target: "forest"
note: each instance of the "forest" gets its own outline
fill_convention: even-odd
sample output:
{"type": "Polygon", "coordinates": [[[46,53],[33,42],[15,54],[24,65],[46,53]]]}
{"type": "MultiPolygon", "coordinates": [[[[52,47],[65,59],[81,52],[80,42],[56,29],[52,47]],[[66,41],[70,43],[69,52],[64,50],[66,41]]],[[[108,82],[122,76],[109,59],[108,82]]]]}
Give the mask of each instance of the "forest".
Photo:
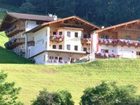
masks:
{"type": "Polygon", "coordinates": [[[14,6],[18,8],[13,12],[17,12],[30,13],[39,14],[48,15],[49,13],[57,15],[59,17],[65,17],[73,15],[75,15],[85,19],[91,22],[101,26],[108,26],[124,22],[140,18],[140,0],[0,0],[0,4],[1,3],[14,6]]]}

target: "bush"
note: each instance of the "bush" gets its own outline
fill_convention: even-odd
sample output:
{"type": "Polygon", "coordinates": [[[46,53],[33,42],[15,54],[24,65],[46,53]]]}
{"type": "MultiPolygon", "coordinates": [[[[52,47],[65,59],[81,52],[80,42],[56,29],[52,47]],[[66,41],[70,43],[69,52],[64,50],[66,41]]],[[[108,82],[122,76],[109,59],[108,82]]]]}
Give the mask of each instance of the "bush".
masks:
{"type": "Polygon", "coordinates": [[[14,81],[13,83],[10,83],[6,82],[7,74],[5,74],[2,72],[0,72],[0,105],[24,105],[22,103],[17,101],[18,97],[16,96],[19,94],[20,88],[16,88],[14,87],[15,85],[14,81]]]}
{"type": "Polygon", "coordinates": [[[137,92],[135,90],[137,89],[133,86],[122,86],[118,87],[115,82],[111,83],[107,83],[103,82],[101,84],[95,87],[86,89],[84,92],[84,94],[81,98],[80,105],[140,105],[140,97],[134,94],[137,92]]]}
{"type": "Polygon", "coordinates": [[[35,101],[34,100],[32,105],[74,105],[74,102],[72,101],[72,97],[70,93],[66,91],[55,92],[51,93],[46,90],[42,90],[44,91],[40,91],[39,96],[37,96],[37,98],[35,101]]]}

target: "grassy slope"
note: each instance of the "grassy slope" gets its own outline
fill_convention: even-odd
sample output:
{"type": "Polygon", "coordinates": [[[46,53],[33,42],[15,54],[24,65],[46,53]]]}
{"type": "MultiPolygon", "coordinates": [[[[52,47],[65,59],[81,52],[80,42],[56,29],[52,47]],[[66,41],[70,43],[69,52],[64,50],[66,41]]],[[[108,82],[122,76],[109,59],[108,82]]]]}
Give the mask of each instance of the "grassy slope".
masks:
{"type": "Polygon", "coordinates": [[[26,65],[21,64],[15,65],[16,64],[11,65],[11,64],[6,65],[4,64],[0,64],[0,70],[3,70],[9,74],[8,80],[11,81],[15,81],[17,86],[23,87],[22,88],[22,92],[21,90],[20,98],[25,104],[26,105],[30,105],[30,101],[34,99],[38,93],[38,91],[44,89],[42,88],[46,88],[50,91],[64,90],[68,90],[72,93],[74,100],[76,103],[76,105],[78,105],[79,100],[83,90],[88,87],[94,86],[100,82],[103,81],[116,81],[121,85],[131,84],[136,86],[138,89],[138,93],[140,93],[140,81],[139,83],[140,77],[140,69],[139,71],[140,65],[140,60],[136,60],[118,59],[116,60],[103,60],[92,63],[80,65],[73,65],[57,66],[53,66],[33,65],[28,64],[26,65]]]}
{"type": "Polygon", "coordinates": [[[4,33],[0,33],[0,63],[21,63],[19,64],[27,63],[31,63],[29,61],[19,56],[18,56],[14,53],[5,49],[4,47],[4,43],[8,41],[8,39],[5,35],[4,33]]]}

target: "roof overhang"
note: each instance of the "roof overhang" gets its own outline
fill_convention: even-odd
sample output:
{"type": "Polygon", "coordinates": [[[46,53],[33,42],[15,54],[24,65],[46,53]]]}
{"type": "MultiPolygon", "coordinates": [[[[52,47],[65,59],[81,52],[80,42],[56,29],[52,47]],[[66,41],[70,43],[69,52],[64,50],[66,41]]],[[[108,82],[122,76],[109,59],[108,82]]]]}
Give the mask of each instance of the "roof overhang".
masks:
{"type": "Polygon", "coordinates": [[[9,24],[7,23],[11,21],[9,21],[10,19],[9,18],[15,19],[16,20],[20,20],[18,19],[23,20],[27,20],[38,21],[47,22],[54,21],[54,18],[52,17],[41,15],[26,14],[21,13],[7,12],[6,13],[0,27],[0,31],[4,31],[5,27],[5,24],[9,24]]]}
{"type": "Polygon", "coordinates": [[[128,26],[134,24],[140,24],[140,20],[138,19],[136,20],[135,20],[123,23],[116,25],[105,28],[95,31],[95,33],[99,34],[100,33],[107,31],[112,30],[126,26],[128,26]]]}
{"type": "Polygon", "coordinates": [[[91,27],[93,31],[96,30],[101,29],[99,27],[87,21],[76,16],[72,16],[70,17],[65,18],[61,19],[60,19],[46,23],[42,24],[43,25],[38,26],[31,30],[25,33],[34,32],[35,32],[41,29],[42,28],[46,27],[47,26],[61,22],[72,19],[75,19],[82,22],[87,25],[91,27]]]}

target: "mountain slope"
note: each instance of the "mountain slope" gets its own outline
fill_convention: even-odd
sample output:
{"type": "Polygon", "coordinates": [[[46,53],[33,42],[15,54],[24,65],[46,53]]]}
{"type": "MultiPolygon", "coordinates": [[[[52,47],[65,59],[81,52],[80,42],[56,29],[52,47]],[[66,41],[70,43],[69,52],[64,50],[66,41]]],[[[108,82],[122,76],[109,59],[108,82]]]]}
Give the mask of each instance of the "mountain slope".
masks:
{"type": "Polygon", "coordinates": [[[2,31],[0,34],[0,63],[13,63],[11,64],[16,63],[21,64],[28,63],[32,63],[30,61],[23,58],[10,51],[6,49],[5,50],[4,43],[8,41],[8,39],[2,31]]]}

